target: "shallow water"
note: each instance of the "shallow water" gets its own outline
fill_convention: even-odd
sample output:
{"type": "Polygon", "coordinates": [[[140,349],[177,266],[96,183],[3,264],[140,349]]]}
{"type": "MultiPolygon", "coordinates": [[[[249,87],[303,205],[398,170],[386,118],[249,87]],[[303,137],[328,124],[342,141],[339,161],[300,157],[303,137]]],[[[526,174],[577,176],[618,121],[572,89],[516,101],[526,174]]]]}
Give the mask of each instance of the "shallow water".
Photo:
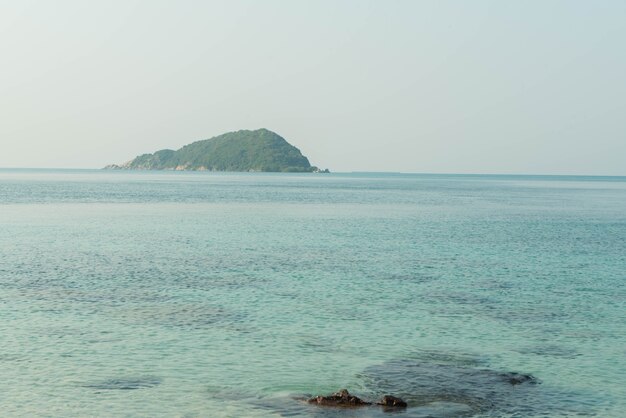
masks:
{"type": "Polygon", "coordinates": [[[392,415],[400,417],[447,416],[587,416],[620,417],[626,410],[626,380],[623,376],[626,354],[626,178],[345,174],[318,175],[115,172],[79,170],[0,170],[0,408],[8,416],[317,416],[322,417],[391,416],[379,409],[340,411],[316,408],[297,399],[310,394],[326,394],[342,388],[372,400],[388,391],[407,398],[410,408],[392,415]],[[533,375],[538,382],[511,385],[500,378],[509,371],[533,375]]]}

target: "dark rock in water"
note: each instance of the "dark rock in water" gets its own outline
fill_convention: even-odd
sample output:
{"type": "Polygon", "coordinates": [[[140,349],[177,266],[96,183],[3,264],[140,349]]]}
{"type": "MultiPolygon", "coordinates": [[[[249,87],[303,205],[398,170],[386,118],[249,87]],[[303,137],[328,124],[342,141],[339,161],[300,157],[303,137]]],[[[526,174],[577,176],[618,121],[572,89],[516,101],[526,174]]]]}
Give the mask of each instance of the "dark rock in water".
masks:
{"type": "MultiPolygon", "coordinates": [[[[318,395],[307,400],[308,403],[323,406],[334,407],[353,408],[373,405],[372,403],[359,398],[349,393],[348,389],[342,389],[339,391],[327,396],[318,395]]],[[[385,408],[407,408],[407,403],[400,398],[390,395],[385,395],[376,405],[382,406],[385,408]]]]}
{"type": "Polygon", "coordinates": [[[308,399],[307,403],[315,404],[323,406],[340,407],[346,407],[350,408],[371,405],[371,403],[363,400],[355,396],[350,394],[347,389],[342,389],[337,392],[327,396],[323,396],[321,395],[308,399]]]}
{"type": "Polygon", "coordinates": [[[512,385],[516,385],[528,382],[530,384],[534,384],[538,383],[537,379],[531,375],[512,372],[510,373],[506,373],[502,375],[505,380],[512,385]]]}
{"type": "Polygon", "coordinates": [[[400,398],[389,395],[385,395],[377,404],[386,407],[407,408],[407,403],[401,399],[400,398]]]}

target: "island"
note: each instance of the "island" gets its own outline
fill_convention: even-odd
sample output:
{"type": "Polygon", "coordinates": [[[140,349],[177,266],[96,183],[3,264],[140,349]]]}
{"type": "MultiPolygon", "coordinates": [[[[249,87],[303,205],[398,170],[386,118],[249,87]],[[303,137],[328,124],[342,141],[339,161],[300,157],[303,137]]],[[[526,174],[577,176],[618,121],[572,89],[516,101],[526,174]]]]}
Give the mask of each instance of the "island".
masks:
{"type": "Polygon", "coordinates": [[[267,129],[243,130],[226,133],[209,139],[197,141],[187,145],[177,150],[165,149],[149,154],[140,155],[133,159],[120,165],[114,164],[103,167],[107,169],[132,170],[178,170],[256,172],[329,172],[311,165],[307,157],[303,156],[299,149],[289,143],[281,136],[267,129]]]}

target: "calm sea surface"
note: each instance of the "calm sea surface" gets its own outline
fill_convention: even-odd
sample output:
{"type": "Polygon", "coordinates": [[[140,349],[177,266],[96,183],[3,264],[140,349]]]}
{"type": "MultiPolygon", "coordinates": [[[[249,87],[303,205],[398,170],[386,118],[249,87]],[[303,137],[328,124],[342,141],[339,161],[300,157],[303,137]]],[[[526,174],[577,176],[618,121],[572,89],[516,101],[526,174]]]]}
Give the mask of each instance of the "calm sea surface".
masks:
{"type": "Polygon", "coordinates": [[[0,415],[7,416],[389,417],[381,408],[337,411],[309,406],[298,398],[345,388],[371,401],[388,392],[409,400],[409,409],[390,415],[398,418],[476,416],[495,417],[626,416],[626,177],[475,176],[363,174],[237,174],[63,170],[0,170],[0,415]],[[512,385],[510,372],[533,375],[534,380],[512,385]]]}

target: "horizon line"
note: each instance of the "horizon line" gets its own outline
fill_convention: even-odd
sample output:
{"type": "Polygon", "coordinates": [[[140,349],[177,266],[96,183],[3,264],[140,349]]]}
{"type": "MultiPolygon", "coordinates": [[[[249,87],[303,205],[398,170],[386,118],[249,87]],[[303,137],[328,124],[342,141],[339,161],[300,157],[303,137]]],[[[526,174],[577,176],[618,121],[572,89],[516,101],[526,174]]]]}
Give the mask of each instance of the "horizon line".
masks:
{"type": "MultiPolygon", "coordinates": [[[[465,175],[470,176],[525,176],[548,177],[626,177],[626,174],[616,175],[618,174],[566,174],[522,173],[477,172],[423,172],[401,171],[380,171],[358,170],[350,171],[331,171],[323,174],[386,174],[409,175],[438,175],[461,176],[465,175]]],[[[135,170],[131,169],[127,170],[105,170],[104,168],[66,167],[0,167],[0,170],[39,170],[43,171],[48,170],[87,171],[131,172],[176,172],[191,173],[195,172],[210,173],[240,173],[263,174],[317,174],[315,173],[299,173],[277,172],[252,172],[230,171],[211,171],[189,170],[135,170]]]]}

